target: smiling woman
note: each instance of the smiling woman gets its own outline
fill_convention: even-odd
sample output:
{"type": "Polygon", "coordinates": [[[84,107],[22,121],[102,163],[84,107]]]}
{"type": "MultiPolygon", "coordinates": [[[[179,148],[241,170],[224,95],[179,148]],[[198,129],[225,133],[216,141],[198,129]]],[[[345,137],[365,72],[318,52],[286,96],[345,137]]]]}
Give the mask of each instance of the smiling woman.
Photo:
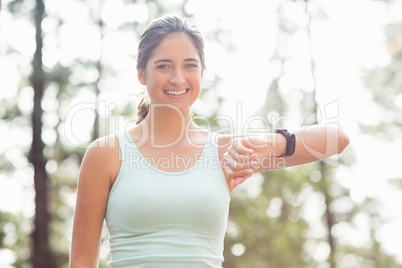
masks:
{"type": "MultiPolygon", "coordinates": [[[[204,42],[200,33],[195,26],[186,20],[180,20],[178,17],[170,20],[157,20],[150,24],[144,32],[139,43],[137,65],[139,82],[146,86],[146,71],[149,67],[149,76],[157,70],[167,75],[173,72],[174,76],[170,77],[173,88],[166,88],[165,93],[172,95],[179,93],[185,94],[177,91],[186,91],[187,94],[190,88],[179,88],[184,86],[182,82],[184,78],[181,72],[193,74],[193,77],[199,75],[199,83],[204,69],[206,68],[205,64],[204,49],[204,42]],[[176,47],[174,42],[177,36],[181,37],[180,47],[176,47]],[[175,55],[177,52],[181,54],[181,58],[176,59],[175,55]],[[163,43],[159,43],[166,37],[170,37],[165,39],[163,43]],[[173,62],[173,58],[177,61],[182,62],[173,62]]],[[[139,122],[143,120],[147,115],[149,107],[149,102],[146,96],[140,103],[138,110],[139,122]]]]}
{"type": "Polygon", "coordinates": [[[307,163],[342,152],[349,142],[348,138],[340,129],[324,126],[315,126],[291,133],[283,129],[271,133],[253,134],[243,137],[223,136],[199,127],[192,119],[190,109],[200,94],[201,80],[205,67],[202,38],[197,29],[186,20],[178,17],[167,17],[154,21],[145,31],[140,39],[137,69],[139,82],[147,87],[148,99],[140,104],[139,111],[141,117],[136,126],[129,130],[99,139],[90,145],[84,157],[80,172],[74,221],[70,268],[97,267],[103,219],[109,231],[110,250],[111,258],[109,263],[110,267],[192,267],[197,268],[222,267],[223,257],[223,244],[228,216],[231,191],[255,172],[270,170],[307,163]]]}
{"type": "Polygon", "coordinates": [[[151,104],[175,104],[182,112],[186,113],[186,117],[190,116],[189,108],[199,96],[202,72],[199,54],[191,38],[187,35],[183,33],[174,33],[166,36],[154,50],[146,65],[145,69],[138,68],[138,78],[141,84],[146,86],[151,104]]]}

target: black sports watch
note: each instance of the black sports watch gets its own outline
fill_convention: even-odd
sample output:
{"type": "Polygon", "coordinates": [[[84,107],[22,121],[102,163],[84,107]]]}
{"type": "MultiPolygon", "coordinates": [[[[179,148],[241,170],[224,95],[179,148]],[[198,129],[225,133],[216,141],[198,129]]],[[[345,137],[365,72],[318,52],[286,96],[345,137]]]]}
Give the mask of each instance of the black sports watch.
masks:
{"type": "Polygon", "coordinates": [[[288,132],[287,129],[277,129],[276,128],[275,133],[279,133],[285,136],[287,142],[286,144],[286,148],[284,153],[277,157],[288,157],[293,155],[295,150],[296,144],[296,140],[295,135],[288,132]]]}

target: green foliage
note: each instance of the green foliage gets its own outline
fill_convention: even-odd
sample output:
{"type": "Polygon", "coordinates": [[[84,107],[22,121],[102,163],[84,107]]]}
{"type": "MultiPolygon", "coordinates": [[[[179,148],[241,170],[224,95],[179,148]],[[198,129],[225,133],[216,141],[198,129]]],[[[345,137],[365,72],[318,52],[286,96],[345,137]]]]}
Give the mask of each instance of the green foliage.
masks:
{"type": "Polygon", "coordinates": [[[27,16],[29,17],[31,16],[31,12],[30,5],[33,3],[27,4],[28,1],[24,0],[13,0],[8,3],[7,8],[9,11],[15,15],[23,16],[27,16]]]}
{"type": "Polygon", "coordinates": [[[25,218],[22,214],[14,214],[0,211],[0,249],[6,249],[10,250],[15,253],[15,262],[12,264],[16,267],[22,267],[29,262],[30,254],[30,245],[29,236],[26,235],[30,231],[31,227],[29,220],[25,218]]]}
{"type": "Polygon", "coordinates": [[[389,60],[385,65],[381,65],[371,69],[363,69],[363,75],[362,75],[367,87],[372,92],[373,100],[379,107],[381,107],[379,112],[383,115],[380,121],[375,124],[369,125],[362,125],[362,129],[369,133],[375,133],[382,136],[387,139],[391,139],[396,136],[395,133],[400,133],[402,122],[402,38],[402,24],[391,24],[386,26],[385,31],[389,56],[389,60]]]}
{"type": "MultiPolygon", "coordinates": [[[[369,124],[361,124],[362,131],[366,133],[373,134],[378,138],[388,141],[394,141],[401,135],[402,117],[402,25],[400,22],[386,25],[385,28],[386,45],[388,54],[388,59],[385,63],[379,64],[375,67],[370,69],[366,68],[362,70],[362,77],[372,96],[372,100],[376,103],[377,113],[381,115],[378,120],[369,124]]],[[[368,199],[365,205],[365,210],[370,216],[372,224],[371,229],[373,247],[367,252],[362,252],[363,257],[371,254],[369,259],[376,264],[367,267],[400,267],[395,262],[392,256],[390,256],[382,249],[380,241],[377,240],[379,226],[386,224],[386,220],[382,218],[380,214],[381,210],[376,200],[368,199]]],[[[397,189],[402,190],[402,182],[401,178],[394,178],[389,180],[390,184],[397,189]]]]}
{"type": "MultiPolygon", "coordinates": [[[[107,82],[117,78],[118,72],[115,66],[110,66],[104,62],[101,54],[98,60],[92,60],[84,57],[74,59],[68,65],[58,61],[54,65],[44,66],[45,71],[46,87],[43,102],[47,104],[44,115],[44,130],[56,137],[45,141],[44,153],[47,161],[47,170],[49,177],[49,199],[48,208],[51,214],[50,233],[50,242],[53,259],[57,267],[63,267],[67,265],[71,237],[72,219],[74,208],[77,177],[79,168],[85,149],[70,144],[65,138],[65,117],[72,100],[77,95],[84,91],[93,93],[95,103],[100,93],[114,89],[107,82]],[[94,73],[94,69],[98,76],[86,75],[90,72],[94,73]],[[50,122],[47,118],[51,118],[50,122]]],[[[32,219],[10,214],[0,213],[0,230],[11,230],[13,225],[18,231],[18,243],[10,244],[12,234],[0,233],[0,248],[7,248],[16,253],[15,267],[29,266],[30,242],[31,229],[27,228],[20,230],[18,224],[26,225],[31,223],[32,219]]],[[[118,33],[122,31],[127,31],[139,37],[145,26],[150,21],[165,14],[168,7],[162,1],[147,1],[148,20],[144,23],[133,21],[123,23],[116,29],[108,29],[106,24],[97,16],[95,10],[87,10],[90,15],[88,23],[98,28],[101,33],[114,31],[118,33]]],[[[0,111],[1,123],[10,126],[17,122],[22,122],[27,132],[31,128],[29,109],[20,105],[19,100],[24,98],[26,91],[21,90],[16,98],[7,100],[1,100],[0,111]]],[[[14,17],[24,20],[29,19],[32,24],[34,7],[30,1],[14,0],[7,7],[7,12],[12,13],[14,17]]],[[[20,90],[29,86],[29,79],[26,75],[31,60],[9,44],[7,52],[25,59],[19,62],[18,69],[26,71],[21,74],[20,90]]],[[[49,8],[46,14],[47,22],[57,22],[57,28],[47,28],[43,35],[58,38],[59,30],[67,23],[60,14],[49,8]]],[[[129,103],[110,112],[112,116],[132,116],[135,110],[135,103],[129,103]]],[[[3,174],[16,172],[14,165],[7,157],[0,156],[0,170],[3,174]]],[[[107,120],[100,115],[96,120],[100,122],[97,131],[109,134],[107,120]]],[[[177,6],[176,14],[188,17],[192,15],[185,14],[185,0],[183,3],[177,6]]],[[[58,49],[60,44],[45,43],[45,50],[49,48],[58,49]]],[[[103,249],[107,243],[107,232],[104,230],[102,237],[103,249]]],[[[100,267],[105,267],[108,260],[107,256],[100,261],[100,267]]],[[[132,4],[136,5],[138,1],[125,1],[127,5],[132,4]]],[[[24,155],[28,149],[22,146],[20,149],[24,155]]],[[[99,5],[100,10],[103,5],[99,5]]]]}
{"type": "MultiPolygon", "coordinates": [[[[321,245],[328,245],[329,234],[343,223],[358,229],[354,221],[359,213],[366,213],[371,221],[371,247],[359,247],[343,242],[341,236],[335,236],[335,245],[332,254],[337,267],[346,267],[347,260],[352,260],[356,267],[397,267],[392,257],[386,254],[375,237],[376,230],[383,223],[379,215],[379,207],[375,200],[368,200],[363,204],[354,204],[350,199],[348,190],[338,185],[335,171],[327,165],[313,164],[255,175],[244,184],[235,189],[232,196],[227,234],[225,239],[224,268],[263,267],[318,267],[319,263],[313,256],[309,247],[317,248],[321,245]],[[323,214],[317,222],[328,233],[312,236],[317,223],[306,217],[308,198],[311,194],[322,198],[323,214]],[[343,211],[335,205],[341,200],[351,206],[343,211]],[[331,230],[326,230],[328,219],[332,220],[331,230]]],[[[45,129],[56,136],[55,140],[46,141],[45,153],[49,178],[49,209],[52,217],[50,226],[52,255],[58,267],[66,267],[68,261],[77,177],[84,150],[68,143],[64,138],[63,126],[66,110],[73,98],[82,91],[92,92],[96,103],[96,90],[103,92],[113,90],[113,86],[103,86],[108,79],[114,79],[118,76],[115,66],[108,66],[100,57],[97,61],[78,57],[67,66],[59,62],[46,69],[47,88],[43,101],[54,104],[45,111],[45,118],[58,118],[52,124],[45,120],[45,129]],[[98,70],[99,65],[101,69],[97,77],[88,80],[84,74],[88,71],[98,70]]],[[[386,30],[389,51],[391,58],[388,64],[364,72],[365,81],[373,93],[374,101],[384,109],[385,119],[374,126],[363,126],[366,131],[390,133],[400,131],[402,123],[401,103],[402,93],[402,52],[401,47],[402,25],[391,25],[386,30]]],[[[0,212],[0,249],[8,249],[14,252],[16,257],[15,267],[29,267],[30,249],[30,235],[33,227],[31,218],[20,214],[0,212]]],[[[220,77],[215,77],[214,82],[206,86],[201,93],[200,100],[209,109],[194,112],[195,122],[202,126],[209,122],[212,130],[217,130],[223,126],[216,119],[224,99],[214,92],[220,81],[220,77]]],[[[29,115],[19,101],[26,92],[21,90],[15,99],[1,100],[0,107],[1,124],[30,131],[29,115]]],[[[99,32],[130,31],[138,37],[148,22],[172,10],[165,2],[147,1],[148,20],[145,24],[135,21],[125,22],[116,29],[109,29],[95,16],[90,16],[90,23],[95,27],[106,27],[99,32]]],[[[279,68],[268,90],[262,114],[267,115],[271,113],[287,114],[288,108],[279,82],[283,74],[279,68]]],[[[293,35],[305,30],[304,25],[285,17],[283,12],[279,9],[279,31],[286,37],[281,39],[289,41],[293,35]]],[[[32,7],[29,1],[15,0],[9,3],[7,11],[22,19],[31,18],[32,7]]],[[[310,113],[315,105],[314,94],[295,89],[303,96],[297,108],[303,116],[310,113]]],[[[214,40],[231,52],[235,47],[224,31],[217,29],[212,33],[205,33],[206,37],[214,40]]],[[[112,111],[110,115],[129,116],[135,114],[136,104],[131,102],[112,111]]],[[[18,168],[6,156],[0,155],[0,173],[11,174],[18,168]]],[[[278,49],[271,61],[279,62],[280,69],[290,56],[278,51],[284,44],[278,44],[278,49]]],[[[57,35],[64,22],[58,14],[47,13],[47,16],[59,22],[58,28],[47,34],[57,35]]],[[[183,1],[174,12],[191,18],[184,8],[187,1],[183,1]]],[[[107,121],[100,115],[99,133],[107,133],[107,121]]],[[[28,85],[28,78],[21,72],[20,90],[28,85]]],[[[107,248],[107,231],[103,231],[102,240],[103,249],[107,248]]],[[[401,179],[391,180],[395,186],[402,190],[401,179]]],[[[25,155],[28,149],[23,146],[17,148],[21,155],[25,155]]],[[[100,267],[106,267],[108,255],[100,261],[100,267]]],[[[26,70],[24,63],[32,59],[26,59],[20,65],[19,70],[26,70]]],[[[8,53],[20,53],[13,48],[9,48],[8,53]]],[[[139,4],[135,1],[126,0],[125,4],[139,4]]],[[[284,1],[299,5],[302,1],[284,1]]],[[[341,159],[340,164],[344,161],[348,163],[353,161],[341,159]]]]}
{"type": "Polygon", "coordinates": [[[256,175],[244,185],[233,191],[231,204],[228,231],[225,241],[225,260],[224,267],[304,267],[308,264],[307,257],[303,249],[309,224],[301,216],[301,203],[297,202],[300,193],[304,187],[303,176],[293,170],[277,170],[279,171],[266,172],[262,175],[256,175]],[[239,243],[244,247],[244,253],[235,251],[239,243]]]}
{"type": "Polygon", "coordinates": [[[393,178],[395,179],[391,179],[390,181],[392,185],[393,185],[398,189],[402,191],[402,178],[393,178]]]}

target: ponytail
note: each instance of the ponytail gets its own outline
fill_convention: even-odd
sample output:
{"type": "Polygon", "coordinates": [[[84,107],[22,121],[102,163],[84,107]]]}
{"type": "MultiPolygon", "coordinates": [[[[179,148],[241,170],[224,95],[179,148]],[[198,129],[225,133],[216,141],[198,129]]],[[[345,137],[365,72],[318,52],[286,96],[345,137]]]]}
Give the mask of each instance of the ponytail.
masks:
{"type": "Polygon", "coordinates": [[[137,120],[136,124],[138,124],[142,121],[144,120],[147,115],[149,111],[149,106],[148,97],[146,96],[144,96],[140,102],[138,106],[137,113],[137,120]]]}

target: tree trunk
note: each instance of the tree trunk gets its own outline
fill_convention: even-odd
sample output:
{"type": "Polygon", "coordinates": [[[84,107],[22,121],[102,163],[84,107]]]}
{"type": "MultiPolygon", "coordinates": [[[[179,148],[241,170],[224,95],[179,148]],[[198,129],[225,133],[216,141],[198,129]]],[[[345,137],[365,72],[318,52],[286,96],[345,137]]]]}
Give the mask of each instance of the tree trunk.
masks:
{"type": "MultiPolygon", "coordinates": [[[[328,244],[330,248],[330,253],[328,258],[328,262],[331,268],[335,268],[336,266],[334,257],[336,248],[335,241],[331,231],[335,223],[335,217],[330,208],[332,202],[332,198],[329,192],[329,183],[330,177],[328,173],[331,172],[328,168],[323,161],[318,161],[320,173],[321,172],[323,181],[321,185],[320,190],[325,198],[326,209],[325,214],[325,222],[328,232],[327,236],[328,244]]],[[[317,86],[315,72],[316,67],[314,62],[312,42],[311,31],[311,16],[308,10],[308,0],[305,0],[305,11],[308,18],[307,30],[310,48],[310,59],[311,73],[313,81],[313,95],[312,95],[314,106],[313,104],[314,123],[318,123],[317,118],[316,112],[319,107],[317,99],[317,86]]]]}
{"type": "MultiPolygon", "coordinates": [[[[102,66],[102,49],[103,49],[101,46],[101,49],[98,61],[97,60],[96,66],[98,73],[98,78],[95,84],[95,91],[97,106],[98,108],[98,104],[100,92],[99,86],[103,69],[102,66]]],[[[99,122],[100,120],[100,116],[98,110],[99,109],[95,109],[95,117],[93,133],[93,140],[95,140],[99,138],[99,134],[100,126],[99,122]]],[[[101,11],[97,12],[99,13],[98,24],[99,30],[101,34],[100,42],[102,46],[103,38],[103,31],[104,25],[102,19],[100,15],[101,11]]]]}
{"type": "Polygon", "coordinates": [[[41,102],[43,97],[45,85],[45,80],[44,71],[42,65],[42,52],[43,42],[41,25],[45,11],[43,0],[36,0],[35,20],[36,34],[36,49],[32,63],[33,71],[31,78],[31,82],[34,92],[34,103],[32,117],[32,142],[29,157],[29,159],[33,166],[34,170],[35,204],[35,209],[34,230],[32,234],[32,264],[34,268],[54,267],[51,264],[50,252],[48,239],[49,235],[48,229],[49,221],[49,215],[47,209],[47,175],[45,167],[46,161],[43,154],[44,144],[41,137],[42,133],[42,117],[43,111],[41,106],[41,102]]]}
{"type": "Polygon", "coordinates": [[[331,268],[335,268],[336,266],[334,255],[335,255],[336,249],[335,240],[331,232],[336,222],[335,217],[333,213],[330,208],[333,201],[333,199],[329,192],[329,184],[330,174],[331,170],[327,167],[323,161],[320,161],[319,164],[320,168],[319,168],[322,175],[322,188],[321,190],[325,197],[326,210],[325,211],[325,223],[328,231],[327,236],[328,244],[330,248],[330,253],[328,258],[328,262],[331,268]]]}

